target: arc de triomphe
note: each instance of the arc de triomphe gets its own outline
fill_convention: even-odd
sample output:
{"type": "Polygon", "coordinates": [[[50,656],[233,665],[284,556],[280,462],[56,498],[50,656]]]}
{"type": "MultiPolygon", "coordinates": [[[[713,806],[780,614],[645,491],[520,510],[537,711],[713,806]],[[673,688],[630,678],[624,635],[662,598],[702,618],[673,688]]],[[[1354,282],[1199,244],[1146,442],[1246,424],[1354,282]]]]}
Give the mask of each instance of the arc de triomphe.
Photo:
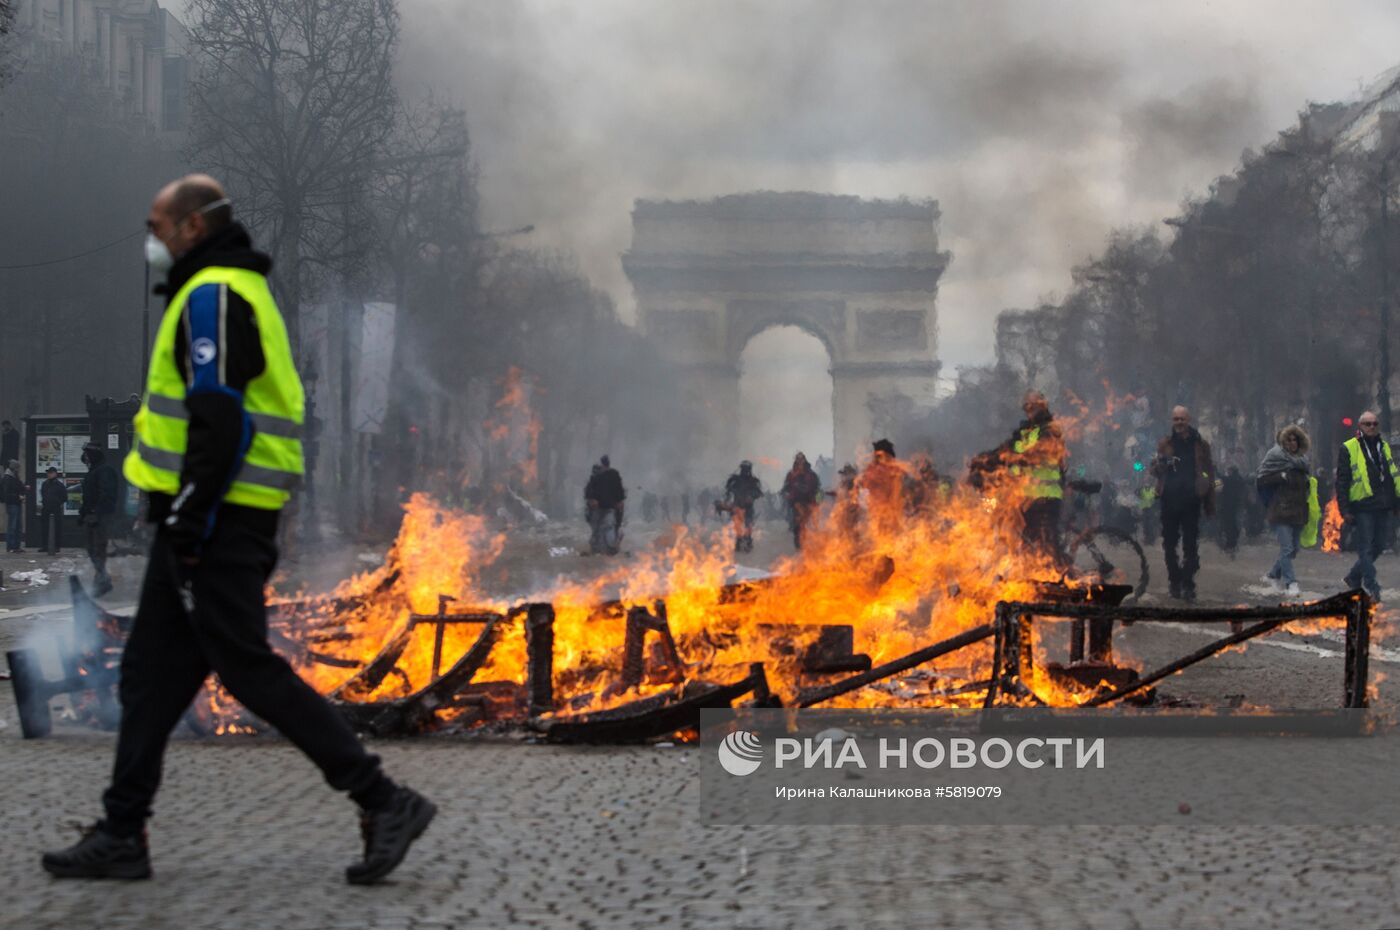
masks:
{"type": "Polygon", "coordinates": [[[745,452],[737,447],[740,357],[749,340],[771,326],[793,325],[819,338],[829,354],[833,380],[834,448],[837,462],[854,461],[890,417],[934,402],[938,370],[935,297],[950,254],[938,250],[936,201],[868,200],[851,196],[766,192],[726,196],[708,201],[637,201],[633,209],[633,242],[622,263],[634,289],[640,326],[660,344],[703,415],[702,466],[710,474],[724,474],[745,452]]]}

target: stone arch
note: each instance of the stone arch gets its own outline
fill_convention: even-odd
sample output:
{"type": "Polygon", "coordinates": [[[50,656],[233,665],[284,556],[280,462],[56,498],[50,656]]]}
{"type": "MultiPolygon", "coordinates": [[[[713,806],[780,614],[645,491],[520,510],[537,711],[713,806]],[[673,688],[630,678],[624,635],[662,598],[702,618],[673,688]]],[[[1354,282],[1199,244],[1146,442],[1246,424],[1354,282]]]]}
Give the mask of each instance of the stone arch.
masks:
{"type": "Polygon", "coordinates": [[[637,201],[633,211],[633,242],[622,263],[636,293],[639,322],[669,358],[705,411],[702,467],[719,469],[734,459],[736,438],[732,415],[738,404],[739,357],[748,341],[768,327],[794,325],[822,340],[832,363],[837,459],[855,458],[891,410],[911,411],[934,403],[937,373],[936,287],[951,256],[938,250],[936,202],[868,200],[848,196],[761,192],[700,201],[637,201]]]}

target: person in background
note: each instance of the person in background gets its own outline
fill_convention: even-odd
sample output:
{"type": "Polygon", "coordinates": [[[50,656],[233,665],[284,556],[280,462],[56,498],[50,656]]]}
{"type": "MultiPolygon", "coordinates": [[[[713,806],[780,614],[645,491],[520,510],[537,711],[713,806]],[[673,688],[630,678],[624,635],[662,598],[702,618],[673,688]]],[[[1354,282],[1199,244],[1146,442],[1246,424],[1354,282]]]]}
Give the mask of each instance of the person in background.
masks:
{"type": "Polygon", "coordinates": [[[1357,435],[1345,441],[1340,448],[1336,469],[1335,493],[1340,512],[1353,526],[1353,537],[1357,554],[1356,561],[1345,577],[1344,583],[1348,589],[1362,587],[1375,601],[1381,598],[1381,588],[1376,576],[1375,561],[1384,549],[1391,512],[1397,505],[1396,483],[1399,476],[1389,443],[1380,435],[1378,415],[1372,411],[1365,411],[1358,419],[1357,435]]]}
{"type": "Polygon", "coordinates": [[[590,545],[592,552],[615,555],[619,552],[626,493],[620,473],[612,467],[608,455],[603,455],[600,459],[598,470],[590,480],[585,492],[587,498],[593,531],[590,545]]]}
{"type": "Polygon", "coordinates": [[[735,552],[752,552],[752,536],[755,506],[764,493],[760,481],[752,472],[752,462],[745,460],[740,463],[738,471],[726,480],[723,505],[716,504],[731,513],[736,535],[735,552]]]}
{"type": "Polygon", "coordinates": [[[789,524],[795,547],[800,550],[802,546],[802,536],[816,512],[821,490],[820,480],[803,453],[799,451],[796,455],[791,468],[785,477],[780,493],[786,505],[789,524]]]}
{"type": "Polygon", "coordinates": [[[1198,538],[1200,515],[1213,516],[1215,511],[1215,472],[1210,446],[1193,425],[1190,410],[1179,405],[1172,409],[1172,431],[1159,442],[1152,469],[1157,482],[1156,490],[1160,500],[1164,551],[1171,597],[1193,602],[1196,598],[1195,577],[1199,569],[1198,538]],[[1181,545],[1183,559],[1178,561],[1177,544],[1181,545]]]}
{"type": "Polygon", "coordinates": [[[1222,480],[1217,505],[1220,527],[1220,545],[1232,560],[1236,559],[1241,531],[1241,519],[1247,500],[1247,484],[1238,466],[1231,464],[1222,480]]]}
{"type": "Polygon", "coordinates": [[[0,463],[7,463],[20,458],[20,434],[9,420],[0,421],[0,463]]]}
{"type": "Polygon", "coordinates": [[[89,470],[82,480],[82,501],[79,512],[79,524],[85,528],[87,553],[94,567],[94,597],[100,597],[112,591],[113,584],[106,570],[108,543],[112,524],[117,510],[118,482],[115,469],[105,461],[105,453],[100,445],[90,441],[83,446],[82,460],[89,470]]]}
{"type": "Polygon", "coordinates": [[[1310,476],[1311,468],[1308,460],[1309,438],[1300,426],[1288,425],[1278,433],[1276,443],[1266,454],[1256,474],[1256,484],[1269,500],[1266,518],[1273,528],[1279,544],[1279,556],[1263,580],[1290,597],[1299,596],[1299,591],[1293,561],[1299,550],[1301,533],[1309,518],[1310,476]]]}
{"type": "Polygon", "coordinates": [[[6,552],[15,553],[22,553],[22,506],[27,497],[28,490],[19,477],[19,461],[9,460],[0,479],[0,502],[4,505],[6,517],[6,552]]]}
{"type": "Polygon", "coordinates": [[[46,477],[40,487],[41,522],[43,533],[43,543],[45,551],[51,555],[57,555],[60,548],[62,520],[67,496],[67,488],[56,467],[50,466],[46,471],[46,477]]]}

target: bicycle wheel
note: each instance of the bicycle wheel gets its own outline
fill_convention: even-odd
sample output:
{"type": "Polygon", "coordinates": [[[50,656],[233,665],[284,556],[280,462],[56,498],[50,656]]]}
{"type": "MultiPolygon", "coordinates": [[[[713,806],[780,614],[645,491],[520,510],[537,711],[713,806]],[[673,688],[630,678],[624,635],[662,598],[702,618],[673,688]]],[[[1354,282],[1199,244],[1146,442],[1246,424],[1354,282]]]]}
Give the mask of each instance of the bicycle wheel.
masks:
{"type": "Polygon", "coordinates": [[[1142,548],[1129,534],[1115,528],[1100,526],[1087,530],[1075,537],[1068,552],[1072,569],[1078,577],[1089,579],[1094,583],[1127,585],[1132,588],[1132,593],[1125,598],[1124,603],[1134,603],[1145,593],[1149,581],[1148,562],[1142,548]]]}

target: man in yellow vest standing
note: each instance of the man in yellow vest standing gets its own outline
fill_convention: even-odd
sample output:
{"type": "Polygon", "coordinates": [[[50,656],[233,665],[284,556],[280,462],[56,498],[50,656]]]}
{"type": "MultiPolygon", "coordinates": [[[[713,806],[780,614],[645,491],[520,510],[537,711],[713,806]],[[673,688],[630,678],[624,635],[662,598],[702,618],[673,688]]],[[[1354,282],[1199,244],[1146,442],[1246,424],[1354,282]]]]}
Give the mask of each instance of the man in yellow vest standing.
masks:
{"type": "Polygon", "coordinates": [[[1336,478],[1336,498],[1340,512],[1353,524],[1357,555],[1356,561],[1345,577],[1344,582],[1348,588],[1363,587],[1374,599],[1379,600],[1382,592],[1375,571],[1375,561],[1387,544],[1390,513],[1397,505],[1397,469],[1390,446],[1380,434],[1378,415],[1367,410],[1358,417],[1358,434],[1343,443],[1338,458],[1336,478]]]}
{"type": "Polygon", "coordinates": [[[217,181],[193,174],[160,190],[148,215],[147,260],[168,301],[152,350],[146,395],[135,422],[136,441],[123,467],[127,480],[149,494],[149,520],[157,525],[132,631],[122,658],[120,690],[122,713],[112,781],[102,797],[106,813],[73,847],[44,854],[41,865],[57,878],[150,878],[151,870],[144,827],[159,783],[167,738],[211,671],[243,705],[273,726],[315,762],[331,787],[348,792],[361,809],[364,859],[345,870],[350,883],[373,883],[393,870],[436,813],[432,802],[384,776],[377,757],[367,753],[344,718],[268,646],[263,587],[276,562],[275,536],[279,514],[303,473],[301,430],[304,414],[303,390],[292,360],[285,325],[268,288],[269,257],[256,251],[217,181]]]}

